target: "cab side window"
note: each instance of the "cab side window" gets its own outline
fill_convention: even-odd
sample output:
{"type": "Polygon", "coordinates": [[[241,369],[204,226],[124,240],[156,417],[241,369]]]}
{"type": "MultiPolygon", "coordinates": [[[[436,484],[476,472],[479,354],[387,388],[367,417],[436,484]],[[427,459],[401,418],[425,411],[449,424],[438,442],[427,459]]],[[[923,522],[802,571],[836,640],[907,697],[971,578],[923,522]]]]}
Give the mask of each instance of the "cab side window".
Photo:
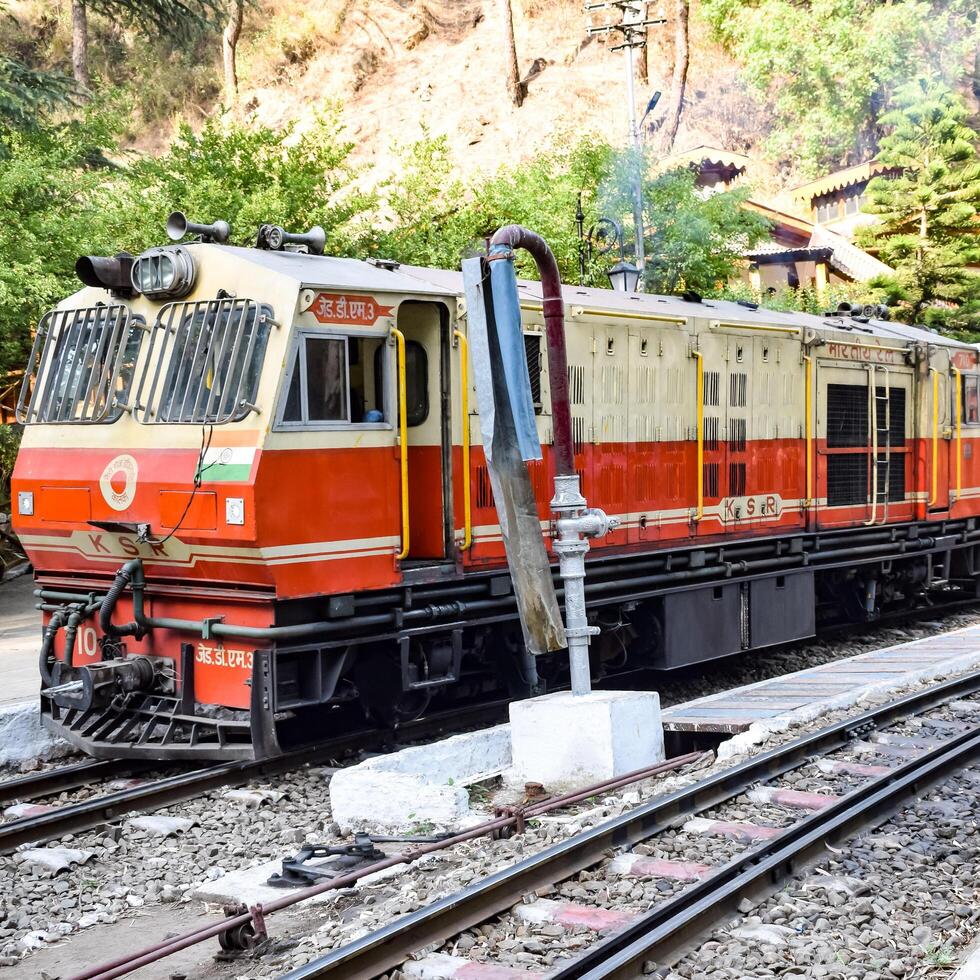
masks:
{"type": "Polygon", "coordinates": [[[300,333],[289,362],[286,396],[283,401],[278,423],[281,428],[330,428],[347,425],[386,424],[384,372],[386,363],[384,336],[355,336],[300,333]]]}
{"type": "Polygon", "coordinates": [[[963,424],[980,424],[980,378],[976,375],[963,375],[962,380],[962,395],[961,418],[963,424]]]}

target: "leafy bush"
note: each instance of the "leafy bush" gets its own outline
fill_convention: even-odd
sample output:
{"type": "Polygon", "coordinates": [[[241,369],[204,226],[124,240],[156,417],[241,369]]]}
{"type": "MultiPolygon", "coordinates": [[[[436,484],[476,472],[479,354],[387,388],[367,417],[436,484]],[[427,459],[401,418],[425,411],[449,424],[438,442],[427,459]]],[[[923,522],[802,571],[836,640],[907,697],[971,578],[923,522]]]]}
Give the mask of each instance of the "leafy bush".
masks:
{"type": "Polygon", "coordinates": [[[844,162],[851,153],[864,160],[875,151],[878,117],[900,83],[927,69],[940,68],[950,78],[962,78],[964,58],[973,59],[976,42],[976,6],[968,0],[898,0],[886,4],[871,0],[702,0],[699,9],[715,34],[741,64],[746,79],[769,98],[774,124],[769,143],[773,154],[796,161],[802,173],[811,175],[844,162]]]}
{"type": "Polygon", "coordinates": [[[125,177],[125,210],[131,217],[129,232],[137,242],[149,231],[151,239],[159,240],[169,211],[184,210],[193,221],[208,222],[221,218],[231,223],[235,242],[249,243],[262,222],[278,223],[291,230],[304,230],[312,224],[321,224],[327,232],[327,251],[345,255],[359,234],[350,222],[368,208],[371,199],[353,187],[357,174],[349,159],[354,144],[344,141],[337,111],[329,108],[318,115],[311,126],[298,136],[290,125],[280,130],[234,123],[224,114],[210,119],[198,134],[184,123],[167,153],[157,158],[144,158],[132,164],[125,177]]]}
{"type": "Polygon", "coordinates": [[[22,431],[20,426],[0,424],[0,512],[7,511],[10,499],[10,480],[20,443],[22,431]]]}
{"type": "Polygon", "coordinates": [[[115,178],[103,154],[114,147],[116,130],[107,107],[90,108],[80,119],[54,127],[17,131],[0,128],[0,211],[5,217],[0,224],[0,376],[24,365],[30,339],[30,332],[43,312],[74,289],[73,263],[80,253],[115,250],[119,224],[114,207],[108,207],[103,188],[115,178]]]}

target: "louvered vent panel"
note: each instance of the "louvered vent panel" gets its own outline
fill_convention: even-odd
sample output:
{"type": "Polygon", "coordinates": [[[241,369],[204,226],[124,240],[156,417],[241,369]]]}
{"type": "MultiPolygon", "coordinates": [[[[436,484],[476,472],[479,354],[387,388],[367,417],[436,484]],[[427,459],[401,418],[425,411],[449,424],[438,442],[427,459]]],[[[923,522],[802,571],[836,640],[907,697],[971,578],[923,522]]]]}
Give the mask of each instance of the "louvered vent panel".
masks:
{"type": "Polygon", "coordinates": [[[728,436],[728,450],[735,452],[744,452],[746,448],[746,436],[747,426],[746,419],[742,418],[730,418],[728,424],[729,431],[728,436]]]}
{"type": "Polygon", "coordinates": [[[744,496],[746,492],[746,464],[743,462],[733,462],[729,464],[729,486],[728,490],[729,496],[744,496]]]}
{"type": "Polygon", "coordinates": [[[718,371],[709,371],[703,373],[703,404],[706,406],[719,406],[719,399],[720,375],[718,371]]]}
{"type": "Polygon", "coordinates": [[[704,496],[710,498],[715,498],[719,496],[719,464],[715,462],[713,463],[705,463],[703,470],[703,478],[704,496]]]}
{"type": "Polygon", "coordinates": [[[585,370],[584,366],[578,365],[570,365],[568,368],[569,386],[569,398],[571,404],[585,404],[585,370]]]}
{"type": "Polygon", "coordinates": [[[729,404],[733,407],[745,407],[747,395],[747,375],[742,372],[735,372],[730,375],[729,380],[729,404]]]}
{"type": "Polygon", "coordinates": [[[638,404],[652,404],[655,397],[655,385],[654,381],[655,375],[654,371],[651,367],[644,365],[636,368],[634,378],[635,378],[634,401],[638,404]]]}
{"type": "Polygon", "coordinates": [[[478,508],[483,508],[492,507],[494,504],[488,471],[486,465],[482,465],[476,468],[476,478],[474,488],[474,506],[478,508]]]}
{"type": "Polygon", "coordinates": [[[704,446],[705,450],[713,451],[718,449],[719,441],[719,421],[718,417],[712,416],[704,416],[704,446]]]}

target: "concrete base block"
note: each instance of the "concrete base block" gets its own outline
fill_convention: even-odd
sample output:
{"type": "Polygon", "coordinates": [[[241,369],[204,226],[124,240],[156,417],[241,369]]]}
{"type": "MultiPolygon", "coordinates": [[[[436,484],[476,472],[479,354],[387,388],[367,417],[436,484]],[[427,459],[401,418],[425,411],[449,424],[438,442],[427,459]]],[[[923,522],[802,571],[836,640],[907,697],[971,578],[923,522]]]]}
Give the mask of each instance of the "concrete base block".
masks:
{"type": "Polygon", "coordinates": [[[653,692],[595,692],[582,696],[574,696],[568,691],[510,704],[513,768],[506,778],[517,783],[532,781],[541,782],[549,791],[572,788],[611,778],[657,763],[665,758],[659,696],[653,692]]]}
{"type": "Polygon", "coordinates": [[[432,824],[441,829],[458,827],[471,818],[467,786],[502,773],[510,764],[510,729],[505,725],[486,730],[462,734],[424,746],[415,746],[371,759],[357,765],[339,770],[332,776],[329,787],[332,816],[343,831],[358,830],[404,831],[416,826],[432,824]]]}
{"type": "Polygon", "coordinates": [[[0,706],[0,766],[13,766],[36,760],[47,760],[66,756],[76,751],[72,746],[49,732],[41,726],[39,705],[37,699],[0,706]]]}
{"type": "MultiPolygon", "coordinates": [[[[282,860],[272,860],[252,867],[233,871],[215,879],[201,882],[190,891],[190,897],[207,903],[222,904],[246,904],[267,903],[291,893],[295,890],[270,886],[266,883],[271,875],[282,872],[282,860]]],[[[331,903],[348,889],[326,891],[309,899],[312,904],[331,903]]],[[[308,862],[313,867],[328,862],[329,857],[319,861],[308,862]]]]}

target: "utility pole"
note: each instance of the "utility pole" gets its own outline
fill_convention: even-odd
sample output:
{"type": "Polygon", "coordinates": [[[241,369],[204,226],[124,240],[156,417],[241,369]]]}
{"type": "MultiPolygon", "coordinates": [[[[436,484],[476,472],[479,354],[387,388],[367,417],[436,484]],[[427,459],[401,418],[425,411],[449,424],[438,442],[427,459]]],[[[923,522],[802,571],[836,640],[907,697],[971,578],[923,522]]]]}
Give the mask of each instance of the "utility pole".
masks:
{"type": "Polygon", "coordinates": [[[624,50],[626,54],[627,82],[627,100],[630,144],[637,156],[637,170],[634,177],[633,199],[634,219],[636,234],[635,255],[636,263],[642,274],[645,264],[642,188],[643,176],[639,163],[642,142],[636,116],[634,73],[634,49],[643,47],[647,44],[646,35],[648,26],[662,25],[666,21],[662,18],[647,18],[648,0],[600,0],[600,2],[585,2],[585,10],[588,15],[587,34],[591,36],[619,34],[623,40],[610,47],[612,51],[624,50]],[[598,10],[616,11],[619,15],[619,22],[593,26],[590,15],[598,10]]]}

